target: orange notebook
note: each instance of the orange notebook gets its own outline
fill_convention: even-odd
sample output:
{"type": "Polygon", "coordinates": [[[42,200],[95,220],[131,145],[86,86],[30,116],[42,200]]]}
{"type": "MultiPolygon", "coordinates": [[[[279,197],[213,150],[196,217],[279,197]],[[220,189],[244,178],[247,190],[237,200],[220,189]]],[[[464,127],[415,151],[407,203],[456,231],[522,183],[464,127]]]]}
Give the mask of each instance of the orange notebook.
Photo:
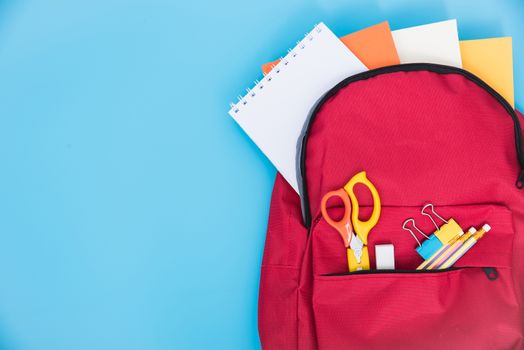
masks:
{"type": "MultiPolygon", "coordinates": [[[[378,24],[347,35],[340,39],[368,69],[372,69],[390,65],[400,64],[400,62],[389,26],[388,22],[383,22],[378,24]]],[[[267,63],[262,66],[264,74],[269,73],[274,66],[280,61],[279,60],[267,63]]]]}

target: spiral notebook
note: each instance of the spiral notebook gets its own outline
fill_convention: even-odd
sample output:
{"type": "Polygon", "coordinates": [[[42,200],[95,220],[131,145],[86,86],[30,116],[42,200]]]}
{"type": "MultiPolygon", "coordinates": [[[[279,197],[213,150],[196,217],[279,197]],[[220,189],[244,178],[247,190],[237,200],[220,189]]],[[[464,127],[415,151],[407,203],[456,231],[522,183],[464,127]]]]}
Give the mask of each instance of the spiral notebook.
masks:
{"type": "Polygon", "coordinates": [[[233,104],[229,113],[237,122],[275,166],[292,187],[298,192],[296,168],[297,142],[310,110],[321,96],[340,81],[349,76],[367,70],[363,63],[321,22],[296,45],[260,82],[235,104],[233,104]]]}

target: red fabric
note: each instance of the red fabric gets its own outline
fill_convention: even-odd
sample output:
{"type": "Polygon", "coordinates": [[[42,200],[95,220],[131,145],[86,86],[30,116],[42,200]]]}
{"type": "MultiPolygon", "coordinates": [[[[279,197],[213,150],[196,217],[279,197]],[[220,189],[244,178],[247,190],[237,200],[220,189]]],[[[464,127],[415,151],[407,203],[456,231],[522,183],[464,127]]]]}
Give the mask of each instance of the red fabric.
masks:
{"type": "MultiPolygon", "coordinates": [[[[309,235],[302,223],[298,196],[279,174],[275,182],[261,277],[259,305],[259,329],[263,349],[347,349],[524,349],[523,312],[520,306],[523,300],[524,277],[524,190],[516,189],[515,182],[520,171],[515,148],[513,120],[495,98],[461,75],[419,71],[390,73],[350,84],[325,103],[312,125],[307,148],[306,170],[313,225],[309,235]],[[335,276],[324,275],[347,271],[346,253],[339,236],[321,217],[319,210],[320,198],[328,191],[340,188],[355,174],[364,169],[381,194],[382,216],[369,237],[370,261],[374,262],[374,244],[394,243],[397,269],[413,270],[423,260],[415,253],[416,241],[400,227],[406,218],[415,217],[418,226],[429,233],[433,227],[430,221],[419,213],[421,206],[430,201],[445,218],[453,217],[464,229],[489,223],[493,229],[454,266],[469,268],[448,272],[421,274],[386,274],[335,276]],[[499,279],[489,280],[481,267],[496,267],[499,279]]],[[[371,206],[371,197],[366,193],[358,193],[362,206],[371,206]]]]}

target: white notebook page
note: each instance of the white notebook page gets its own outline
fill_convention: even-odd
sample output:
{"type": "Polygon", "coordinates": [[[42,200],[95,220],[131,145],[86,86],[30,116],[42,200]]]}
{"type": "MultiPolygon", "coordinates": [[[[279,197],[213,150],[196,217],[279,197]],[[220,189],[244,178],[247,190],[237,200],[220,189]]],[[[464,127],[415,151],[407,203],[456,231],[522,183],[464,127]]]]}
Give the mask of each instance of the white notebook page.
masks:
{"type": "Polygon", "coordinates": [[[297,143],[304,124],[312,107],[319,98],[331,88],[345,78],[367,69],[349,49],[321,22],[280,61],[251,91],[232,107],[229,113],[238,123],[275,166],[292,187],[298,192],[298,187],[296,169],[297,143]]]}

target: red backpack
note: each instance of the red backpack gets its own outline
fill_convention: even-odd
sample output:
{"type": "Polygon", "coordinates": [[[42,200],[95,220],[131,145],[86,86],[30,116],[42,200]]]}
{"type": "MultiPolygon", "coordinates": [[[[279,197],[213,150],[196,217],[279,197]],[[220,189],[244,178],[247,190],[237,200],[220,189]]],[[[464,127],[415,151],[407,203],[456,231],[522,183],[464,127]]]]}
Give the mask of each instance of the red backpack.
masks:
{"type": "MultiPolygon", "coordinates": [[[[300,198],[279,174],[275,180],[261,274],[259,305],[259,332],[263,349],[335,349],[447,349],[524,349],[523,313],[524,267],[524,159],[520,121],[522,117],[496,92],[484,82],[467,71],[452,67],[421,63],[380,68],[349,77],[330,90],[314,107],[299,141],[298,173],[301,192],[300,198]],[[325,193],[342,187],[355,174],[364,170],[381,195],[382,211],[378,223],[370,234],[368,243],[372,269],[363,273],[349,273],[345,248],[337,232],[322,217],[319,204],[325,193]],[[431,202],[442,217],[455,219],[464,229],[488,223],[493,229],[449,270],[416,271],[416,267],[424,260],[414,251],[418,244],[401,226],[408,217],[414,217],[418,227],[427,233],[435,230],[432,222],[420,214],[420,207],[431,202]],[[380,243],[393,243],[395,248],[396,271],[377,271],[374,266],[374,246],[380,243]]],[[[357,188],[363,217],[370,213],[373,201],[368,193],[357,188]]]]}

